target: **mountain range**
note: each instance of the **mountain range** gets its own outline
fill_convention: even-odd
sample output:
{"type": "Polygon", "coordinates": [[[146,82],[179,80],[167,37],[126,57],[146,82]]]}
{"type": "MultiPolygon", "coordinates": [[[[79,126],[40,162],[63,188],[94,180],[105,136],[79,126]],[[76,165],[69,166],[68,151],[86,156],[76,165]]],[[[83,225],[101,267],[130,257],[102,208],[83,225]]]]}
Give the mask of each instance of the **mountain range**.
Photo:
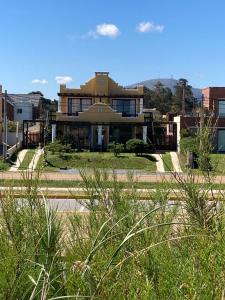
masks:
{"type": "MultiPolygon", "coordinates": [[[[171,78],[162,78],[158,79],[154,79],[142,81],[138,83],[132,84],[126,87],[129,88],[133,88],[140,85],[144,85],[146,87],[150,89],[153,89],[155,84],[159,81],[166,87],[170,88],[173,94],[175,93],[175,87],[178,81],[178,80],[171,78]]],[[[202,96],[202,94],[201,89],[192,87],[192,90],[194,97],[200,100],[202,96]]]]}

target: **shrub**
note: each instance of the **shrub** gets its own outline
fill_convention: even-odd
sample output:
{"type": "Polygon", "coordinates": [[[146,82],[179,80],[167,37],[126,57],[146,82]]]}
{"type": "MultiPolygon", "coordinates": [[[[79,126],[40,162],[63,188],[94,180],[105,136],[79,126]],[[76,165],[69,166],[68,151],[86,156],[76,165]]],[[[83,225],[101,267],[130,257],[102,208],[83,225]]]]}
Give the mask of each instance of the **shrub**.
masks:
{"type": "Polygon", "coordinates": [[[53,143],[51,143],[46,146],[46,150],[52,152],[52,154],[59,153],[64,153],[71,152],[71,145],[69,144],[65,145],[60,142],[61,141],[58,141],[58,140],[53,143]]]}
{"type": "Polygon", "coordinates": [[[180,149],[181,153],[186,155],[189,152],[197,152],[198,147],[197,144],[197,138],[195,137],[185,137],[180,140],[180,149]]]}
{"type": "Polygon", "coordinates": [[[113,143],[109,144],[109,148],[110,152],[113,152],[115,157],[116,157],[121,154],[122,151],[123,153],[124,149],[124,145],[120,143],[112,142],[113,143]]]}
{"type": "Polygon", "coordinates": [[[136,154],[136,155],[140,154],[144,154],[142,153],[146,152],[147,148],[147,144],[142,140],[138,139],[131,139],[127,141],[126,146],[127,150],[136,154]]]}

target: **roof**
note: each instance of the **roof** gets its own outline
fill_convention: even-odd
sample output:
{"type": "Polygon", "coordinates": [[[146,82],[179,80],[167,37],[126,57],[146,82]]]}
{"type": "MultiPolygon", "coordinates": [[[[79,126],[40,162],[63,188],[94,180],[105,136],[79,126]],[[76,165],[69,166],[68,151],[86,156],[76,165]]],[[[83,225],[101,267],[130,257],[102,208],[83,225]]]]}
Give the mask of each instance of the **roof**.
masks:
{"type": "Polygon", "coordinates": [[[28,102],[32,104],[36,107],[38,107],[42,96],[42,95],[38,93],[36,94],[8,94],[8,98],[10,99],[12,103],[21,102],[28,102]]]}

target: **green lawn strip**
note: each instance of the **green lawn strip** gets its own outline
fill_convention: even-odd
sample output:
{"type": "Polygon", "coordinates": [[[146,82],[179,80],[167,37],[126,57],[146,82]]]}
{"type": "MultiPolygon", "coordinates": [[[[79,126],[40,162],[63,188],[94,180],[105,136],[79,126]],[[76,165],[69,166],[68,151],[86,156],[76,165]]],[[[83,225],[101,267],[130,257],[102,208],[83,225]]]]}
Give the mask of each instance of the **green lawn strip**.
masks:
{"type": "MultiPolygon", "coordinates": [[[[127,188],[150,189],[170,189],[171,191],[176,188],[176,190],[180,188],[177,183],[159,182],[117,182],[117,184],[119,184],[121,188],[127,188]]],[[[72,180],[40,180],[38,184],[39,187],[46,187],[69,188],[80,188],[85,187],[85,185],[83,181],[79,180],[74,181],[72,180]]],[[[19,187],[23,186],[24,187],[29,185],[30,186],[29,180],[0,180],[0,186],[5,187],[3,186],[12,187],[19,187]]],[[[225,184],[213,184],[212,188],[216,190],[225,190],[225,184]]],[[[104,183],[104,187],[109,188],[113,187],[115,183],[107,181],[109,182],[104,183]]],[[[204,187],[208,189],[208,184],[197,184],[203,188],[205,188],[204,187]]]]}
{"type": "MultiPolygon", "coordinates": [[[[225,175],[225,155],[223,154],[210,154],[212,170],[213,170],[212,174],[219,175],[225,175]]],[[[185,172],[189,169],[186,166],[186,160],[187,162],[185,155],[184,155],[180,153],[178,155],[181,167],[181,170],[182,168],[183,172],[185,172]]],[[[198,169],[193,169],[192,171],[193,173],[201,175],[204,172],[202,172],[198,169]]]]}
{"type": "Polygon", "coordinates": [[[170,153],[169,152],[165,152],[167,153],[162,154],[162,158],[164,165],[165,172],[166,171],[173,171],[173,166],[170,153]]]}
{"type": "Polygon", "coordinates": [[[26,154],[23,160],[20,165],[19,169],[22,170],[23,170],[27,169],[35,153],[35,149],[29,149],[26,154]]]}
{"type": "Polygon", "coordinates": [[[152,172],[156,172],[156,164],[153,157],[149,153],[142,156],[135,156],[135,154],[128,153],[124,153],[117,157],[116,157],[111,153],[105,152],[101,153],[93,152],[85,152],[81,153],[54,154],[48,153],[47,158],[50,166],[45,167],[44,170],[53,170],[54,168],[59,169],[70,169],[74,168],[79,169],[86,168],[119,169],[142,170],[152,172]]]}
{"type": "Polygon", "coordinates": [[[223,154],[210,154],[211,162],[212,167],[216,174],[223,175],[225,175],[225,155],[223,154]]]}

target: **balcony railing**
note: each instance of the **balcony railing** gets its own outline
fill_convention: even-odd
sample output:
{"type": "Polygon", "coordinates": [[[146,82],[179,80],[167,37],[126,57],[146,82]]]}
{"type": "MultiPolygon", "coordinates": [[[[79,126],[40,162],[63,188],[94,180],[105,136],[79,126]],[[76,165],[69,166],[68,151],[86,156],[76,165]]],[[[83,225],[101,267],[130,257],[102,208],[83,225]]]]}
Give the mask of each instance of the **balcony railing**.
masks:
{"type": "Polygon", "coordinates": [[[122,116],[125,117],[134,117],[138,116],[137,106],[135,105],[121,104],[123,105],[114,104],[112,104],[110,105],[112,109],[119,113],[122,113],[122,116]]]}

